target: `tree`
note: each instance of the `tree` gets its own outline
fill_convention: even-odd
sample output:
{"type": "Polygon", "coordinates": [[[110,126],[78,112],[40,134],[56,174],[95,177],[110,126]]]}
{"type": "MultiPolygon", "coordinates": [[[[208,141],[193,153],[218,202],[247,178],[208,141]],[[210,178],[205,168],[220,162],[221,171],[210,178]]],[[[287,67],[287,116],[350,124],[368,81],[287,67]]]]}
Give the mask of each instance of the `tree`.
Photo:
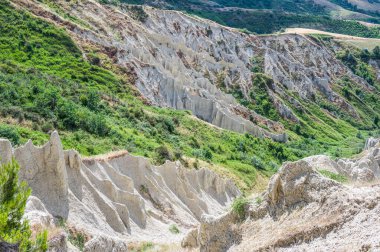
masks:
{"type": "Polygon", "coordinates": [[[203,155],[204,153],[204,158],[208,160],[212,160],[213,156],[212,152],[208,149],[205,149],[203,155]]]}
{"type": "Polygon", "coordinates": [[[380,47],[378,46],[376,46],[373,50],[373,58],[376,59],[380,59],[380,47]]]}
{"type": "Polygon", "coordinates": [[[371,55],[369,51],[367,50],[369,49],[363,49],[363,51],[362,49],[360,53],[360,57],[364,62],[368,62],[370,58],[371,55]]]}
{"type": "Polygon", "coordinates": [[[12,145],[16,145],[20,144],[21,138],[18,132],[14,129],[10,127],[6,126],[0,126],[0,138],[5,138],[10,140],[12,144],[12,145]]]}
{"type": "Polygon", "coordinates": [[[380,119],[379,116],[376,115],[374,119],[374,124],[377,126],[379,126],[380,119]]]}
{"type": "Polygon", "coordinates": [[[31,233],[27,220],[22,220],[27,200],[31,193],[31,190],[24,181],[20,183],[18,175],[20,167],[16,161],[13,160],[9,163],[0,165],[0,240],[3,244],[8,243],[19,244],[19,251],[27,251],[38,252],[47,250],[47,233],[46,231],[38,235],[36,241],[30,241],[31,233]]]}
{"type": "Polygon", "coordinates": [[[346,97],[348,100],[350,97],[350,93],[349,89],[345,86],[345,88],[344,86],[342,90],[344,97],[346,97]]]}
{"type": "Polygon", "coordinates": [[[160,164],[164,163],[167,160],[173,161],[174,159],[174,154],[173,154],[171,149],[167,146],[165,145],[163,145],[155,149],[156,153],[156,161],[160,164]]]}

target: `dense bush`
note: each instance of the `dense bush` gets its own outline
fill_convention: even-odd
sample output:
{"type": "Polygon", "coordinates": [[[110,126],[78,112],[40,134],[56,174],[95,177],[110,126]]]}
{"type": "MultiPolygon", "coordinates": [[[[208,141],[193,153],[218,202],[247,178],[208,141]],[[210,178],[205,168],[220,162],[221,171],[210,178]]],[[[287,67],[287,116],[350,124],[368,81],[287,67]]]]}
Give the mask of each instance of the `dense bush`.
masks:
{"type": "Polygon", "coordinates": [[[161,164],[165,162],[166,160],[173,161],[175,157],[172,150],[167,146],[164,145],[159,147],[155,149],[156,153],[156,159],[157,163],[161,164]]]}
{"type": "Polygon", "coordinates": [[[246,213],[246,209],[249,203],[249,200],[243,197],[240,197],[235,199],[232,205],[232,210],[240,219],[244,219],[246,213]]]}
{"type": "Polygon", "coordinates": [[[4,126],[0,125],[0,138],[4,138],[10,140],[12,144],[12,145],[16,145],[20,144],[20,138],[21,140],[19,133],[13,128],[6,126],[4,126]]]}
{"type": "Polygon", "coordinates": [[[372,54],[374,59],[380,60],[380,46],[376,46],[373,50],[373,54],[372,54]]]}

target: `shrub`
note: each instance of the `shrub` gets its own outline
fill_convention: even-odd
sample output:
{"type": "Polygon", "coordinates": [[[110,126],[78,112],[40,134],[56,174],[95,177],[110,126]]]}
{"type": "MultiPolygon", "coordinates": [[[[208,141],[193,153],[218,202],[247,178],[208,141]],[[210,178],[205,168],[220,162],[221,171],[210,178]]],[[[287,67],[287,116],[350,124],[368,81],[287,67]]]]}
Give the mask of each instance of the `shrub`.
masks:
{"type": "Polygon", "coordinates": [[[90,90],[88,94],[84,95],[82,95],[80,99],[81,99],[82,104],[87,107],[91,110],[96,111],[98,111],[101,99],[100,100],[100,96],[97,91],[91,90],[90,90]]]}
{"type": "Polygon", "coordinates": [[[83,251],[85,244],[86,240],[85,236],[81,233],[77,233],[69,232],[70,233],[68,237],[68,239],[75,247],[79,248],[80,251],[83,251]]]}
{"type": "Polygon", "coordinates": [[[149,17],[148,15],[143,8],[143,7],[135,5],[131,5],[133,6],[127,6],[127,10],[128,10],[132,18],[141,22],[145,22],[148,18],[149,17]]]}
{"type": "Polygon", "coordinates": [[[246,207],[247,207],[249,203],[248,199],[247,199],[243,197],[240,197],[235,199],[232,205],[232,210],[241,220],[245,218],[246,211],[246,207]]]}
{"type": "Polygon", "coordinates": [[[169,231],[174,234],[179,234],[180,232],[180,231],[176,225],[175,224],[172,224],[171,226],[170,224],[169,231]]]}
{"type": "Polygon", "coordinates": [[[373,50],[373,58],[376,59],[380,59],[380,47],[378,46],[376,46],[373,50]]]}
{"type": "Polygon", "coordinates": [[[43,124],[41,128],[42,131],[46,133],[47,133],[54,129],[54,127],[52,123],[50,122],[46,122],[48,123],[43,124]]]}
{"type": "Polygon", "coordinates": [[[175,125],[172,119],[168,118],[165,118],[163,122],[165,129],[170,133],[174,133],[175,129],[175,125]]]}
{"type": "Polygon", "coordinates": [[[204,151],[203,149],[203,155],[205,159],[210,160],[213,158],[213,154],[212,153],[209,149],[205,149],[204,151]]]}
{"type": "Polygon", "coordinates": [[[174,156],[172,151],[170,150],[168,146],[164,145],[159,147],[155,149],[156,155],[156,161],[161,164],[162,163],[163,163],[167,160],[173,161],[174,160],[174,156]]]}
{"type": "Polygon", "coordinates": [[[18,132],[14,129],[7,126],[1,126],[0,124],[0,136],[1,138],[5,138],[11,141],[12,145],[16,145],[20,144],[20,138],[21,138],[18,132]]]}
{"type": "Polygon", "coordinates": [[[253,156],[252,159],[252,166],[253,166],[257,169],[261,170],[265,170],[265,164],[259,157],[255,156],[253,156]]]}
{"type": "Polygon", "coordinates": [[[183,154],[180,150],[176,150],[174,153],[175,160],[178,160],[182,158],[183,154]]]}
{"type": "Polygon", "coordinates": [[[334,173],[327,170],[319,170],[319,173],[324,176],[328,178],[336,181],[342,183],[344,183],[348,181],[348,178],[346,176],[339,174],[334,173]]]}
{"type": "Polygon", "coordinates": [[[200,167],[199,161],[197,158],[196,160],[193,164],[194,169],[198,170],[200,167]]]}
{"type": "Polygon", "coordinates": [[[38,234],[35,242],[30,240],[31,232],[27,221],[22,219],[24,212],[27,200],[31,192],[26,183],[22,181],[20,184],[18,175],[20,167],[16,161],[12,160],[10,163],[1,165],[0,168],[0,240],[10,243],[18,243],[20,251],[34,251],[36,252],[47,251],[47,231],[38,234]]]}

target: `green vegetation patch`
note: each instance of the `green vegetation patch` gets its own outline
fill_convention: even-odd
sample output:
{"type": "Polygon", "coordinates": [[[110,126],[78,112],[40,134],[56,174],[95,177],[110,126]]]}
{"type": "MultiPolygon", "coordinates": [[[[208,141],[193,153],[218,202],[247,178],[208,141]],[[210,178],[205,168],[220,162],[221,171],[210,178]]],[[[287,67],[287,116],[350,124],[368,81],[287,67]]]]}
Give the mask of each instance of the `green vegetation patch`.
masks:
{"type": "Polygon", "coordinates": [[[179,234],[180,232],[180,231],[176,225],[175,224],[172,224],[171,226],[170,224],[169,231],[174,234],[179,234]]]}
{"type": "Polygon", "coordinates": [[[241,220],[245,218],[245,216],[248,204],[249,204],[249,200],[243,197],[240,197],[235,199],[232,205],[232,210],[241,220]]]}
{"type": "Polygon", "coordinates": [[[327,170],[319,170],[319,173],[324,176],[328,178],[336,181],[341,183],[345,183],[348,182],[348,178],[346,176],[339,174],[331,172],[327,170]]]}
{"type": "Polygon", "coordinates": [[[45,231],[37,235],[36,240],[31,240],[31,231],[27,220],[24,220],[23,217],[27,200],[31,193],[30,189],[25,182],[19,182],[19,178],[18,176],[20,167],[16,161],[12,160],[10,163],[2,164],[0,166],[0,241],[4,241],[8,243],[15,244],[19,247],[19,251],[38,252],[47,251],[48,247],[47,242],[47,232],[45,231]]]}

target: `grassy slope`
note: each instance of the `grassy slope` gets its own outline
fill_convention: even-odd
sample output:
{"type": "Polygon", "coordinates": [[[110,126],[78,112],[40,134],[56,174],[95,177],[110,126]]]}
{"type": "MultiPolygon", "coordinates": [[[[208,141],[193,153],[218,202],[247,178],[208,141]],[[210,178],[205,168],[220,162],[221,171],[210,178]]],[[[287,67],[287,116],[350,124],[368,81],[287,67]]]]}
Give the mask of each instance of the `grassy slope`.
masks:
{"type": "MultiPolygon", "coordinates": [[[[215,128],[195,118],[188,111],[178,111],[147,106],[141,99],[124,77],[98,66],[97,54],[89,61],[84,59],[79,49],[65,32],[41,20],[14,9],[3,1],[0,7],[0,129],[0,137],[10,137],[15,144],[25,143],[29,137],[38,144],[44,143],[48,138],[48,132],[55,128],[59,130],[65,148],[74,148],[84,155],[90,155],[104,153],[112,150],[127,149],[134,154],[146,156],[159,163],[168,158],[173,160],[179,159],[189,167],[197,167],[197,159],[206,161],[224,173],[235,178],[240,186],[246,190],[253,188],[258,177],[271,175],[283,161],[296,159],[318,153],[327,153],[341,155],[350,155],[357,152],[369,132],[365,131],[359,132],[355,127],[339,119],[333,119],[330,126],[327,122],[315,123],[307,115],[304,119],[310,121],[299,134],[289,131],[291,141],[286,144],[276,143],[267,139],[261,139],[215,128]],[[194,163],[186,161],[182,156],[191,157],[194,163]]],[[[312,114],[321,113],[317,108],[312,114]]]]}
{"type": "Polygon", "coordinates": [[[44,143],[48,138],[48,131],[59,128],[65,148],[75,148],[85,155],[91,155],[119,149],[126,149],[135,154],[149,157],[160,163],[164,158],[177,159],[182,155],[205,160],[217,164],[237,176],[249,187],[255,182],[256,169],[252,164],[253,157],[264,164],[273,163],[271,167],[260,165],[270,173],[285,159],[296,159],[295,155],[287,148],[283,148],[284,156],[279,156],[277,149],[279,145],[268,140],[261,140],[251,137],[217,129],[195,118],[187,112],[145,106],[128,83],[123,82],[124,78],[86,61],[74,43],[65,32],[27,14],[14,9],[3,3],[0,7],[0,52],[0,98],[1,114],[0,135],[12,139],[15,144],[25,143],[30,137],[38,144],[44,143]]]}

